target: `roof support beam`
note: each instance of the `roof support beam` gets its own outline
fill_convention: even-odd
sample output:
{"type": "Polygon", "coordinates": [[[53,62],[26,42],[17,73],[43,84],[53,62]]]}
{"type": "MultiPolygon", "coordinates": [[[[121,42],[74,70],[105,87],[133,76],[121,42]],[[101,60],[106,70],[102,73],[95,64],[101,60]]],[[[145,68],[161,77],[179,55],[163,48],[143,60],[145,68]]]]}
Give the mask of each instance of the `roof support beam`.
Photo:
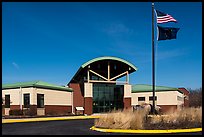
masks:
{"type": "Polygon", "coordinates": [[[123,83],[128,84],[127,81],[108,81],[94,80],[90,80],[90,82],[95,83],[123,83]]]}
{"type": "Polygon", "coordinates": [[[128,75],[128,71],[126,71],[110,79],[110,81],[111,81],[121,76],[126,74],[127,75],[128,75]]]}
{"type": "MultiPolygon", "coordinates": [[[[108,79],[97,73],[92,70],[89,70],[90,72],[98,76],[107,81],[108,81],[108,79]]],[[[89,81],[90,81],[90,80],[89,79],[89,81]]]]}
{"type": "Polygon", "coordinates": [[[108,81],[110,81],[110,62],[108,60],[108,81]]]}
{"type": "Polygon", "coordinates": [[[129,72],[127,70],[126,80],[128,84],[129,82],[129,72]]]}

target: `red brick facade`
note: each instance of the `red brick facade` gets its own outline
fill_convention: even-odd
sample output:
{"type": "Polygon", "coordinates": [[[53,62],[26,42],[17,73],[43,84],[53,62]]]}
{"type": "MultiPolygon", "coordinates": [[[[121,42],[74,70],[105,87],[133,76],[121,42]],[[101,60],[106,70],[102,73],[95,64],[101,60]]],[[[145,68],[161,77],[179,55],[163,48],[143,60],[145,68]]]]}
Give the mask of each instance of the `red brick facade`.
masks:
{"type": "Polygon", "coordinates": [[[64,115],[71,114],[72,110],[72,106],[68,106],[54,105],[45,105],[45,115],[64,115]]]}
{"type": "MultiPolygon", "coordinates": [[[[76,113],[75,107],[84,107],[84,114],[91,115],[93,112],[93,98],[91,97],[85,97],[84,99],[83,94],[83,90],[85,89],[81,89],[80,84],[76,83],[70,83],[69,86],[70,87],[74,90],[73,93],[73,101],[74,113],[76,113]]],[[[158,105],[160,106],[163,113],[172,112],[176,111],[177,109],[177,105],[158,105]]],[[[123,98],[124,108],[124,109],[131,108],[131,97],[127,97],[129,98],[123,98]]],[[[188,95],[187,92],[186,94],[188,95]]],[[[54,107],[53,109],[55,109],[54,107]]]]}
{"type": "Polygon", "coordinates": [[[71,83],[70,82],[69,87],[73,89],[73,100],[74,114],[76,110],[74,109],[77,107],[84,107],[84,102],[83,91],[82,93],[83,90],[81,88],[79,83],[71,83]]]}
{"type": "MultiPolygon", "coordinates": [[[[84,107],[84,114],[90,115],[93,114],[93,98],[91,97],[84,97],[83,94],[84,90],[83,92],[84,89],[81,88],[79,83],[70,83],[68,86],[74,90],[73,93],[73,102],[74,112],[76,115],[76,111],[75,108],[78,107],[84,107]]],[[[131,97],[127,98],[123,98],[124,108],[131,108],[131,97]]]]}
{"type": "Polygon", "coordinates": [[[91,97],[85,97],[85,108],[84,106],[85,110],[84,113],[88,115],[90,115],[94,112],[92,110],[93,108],[93,98],[91,97]]]}
{"type": "MultiPolygon", "coordinates": [[[[20,109],[20,105],[10,105],[10,110],[13,110],[20,109]]],[[[23,107],[23,106],[22,105],[22,107],[23,107]]]]}
{"type": "Polygon", "coordinates": [[[131,108],[131,98],[123,98],[124,108],[125,109],[131,108]]]}
{"type": "Polygon", "coordinates": [[[180,90],[184,93],[185,97],[184,98],[184,107],[189,107],[189,96],[190,92],[184,88],[177,88],[180,90]]]}
{"type": "MultiPolygon", "coordinates": [[[[72,113],[72,106],[68,106],[54,105],[45,105],[45,115],[66,115],[72,113]]],[[[27,112],[25,108],[24,109],[24,114],[27,115],[33,115],[31,116],[37,115],[37,105],[30,105],[30,107],[27,112]]],[[[11,105],[10,108],[10,110],[20,110],[20,105],[11,105]]],[[[2,114],[5,114],[5,110],[3,108],[2,110],[2,114]]],[[[23,109],[23,106],[22,107],[23,109]]]]}

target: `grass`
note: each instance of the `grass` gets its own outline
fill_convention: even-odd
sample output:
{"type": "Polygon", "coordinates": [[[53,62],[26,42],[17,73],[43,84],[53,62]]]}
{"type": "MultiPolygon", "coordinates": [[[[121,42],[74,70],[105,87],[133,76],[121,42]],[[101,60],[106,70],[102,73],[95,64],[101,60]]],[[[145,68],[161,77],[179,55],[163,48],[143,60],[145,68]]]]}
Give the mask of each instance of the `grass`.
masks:
{"type": "Polygon", "coordinates": [[[121,111],[122,110],[117,111],[113,111],[102,116],[98,119],[95,119],[95,124],[94,122],[95,127],[105,128],[112,129],[176,129],[195,128],[202,127],[202,108],[184,108],[186,109],[178,110],[175,112],[169,112],[164,115],[148,115],[146,114],[148,113],[143,110],[138,110],[133,112],[132,110],[128,109],[121,111]]]}

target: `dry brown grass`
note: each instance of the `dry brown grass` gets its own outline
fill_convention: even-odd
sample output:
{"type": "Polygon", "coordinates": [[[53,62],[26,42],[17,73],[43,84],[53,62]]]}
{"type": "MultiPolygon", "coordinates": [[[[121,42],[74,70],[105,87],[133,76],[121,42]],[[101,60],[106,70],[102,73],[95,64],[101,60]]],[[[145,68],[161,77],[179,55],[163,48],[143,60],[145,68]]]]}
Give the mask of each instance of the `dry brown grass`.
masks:
{"type": "Polygon", "coordinates": [[[152,129],[152,127],[162,129],[168,129],[183,128],[187,128],[202,127],[202,108],[187,108],[179,110],[178,110],[174,112],[169,112],[164,115],[160,115],[154,116],[151,117],[148,123],[149,126],[145,126],[149,129],[152,129]]]}
{"type": "Polygon", "coordinates": [[[106,115],[102,116],[98,119],[95,120],[95,126],[97,127],[113,129],[143,129],[143,125],[145,115],[145,111],[141,111],[143,110],[133,112],[132,110],[128,109],[127,109],[123,111],[114,111],[106,115]]]}
{"type": "Polygon", "coordinates": [[[118,111],[114,111],[105,115],[100,117],[100,118],[95,120],[95,127],[105,128],[112,129],[173,129],[201,127],[202,127],[202,108],[186,108],[182,110],[179,110],[173,113],[169,113],[165,115],[158,115],[148,116],[147,118],[147,113],[143,110],[133,111],[129,109],[130,110],[118,111]]]}

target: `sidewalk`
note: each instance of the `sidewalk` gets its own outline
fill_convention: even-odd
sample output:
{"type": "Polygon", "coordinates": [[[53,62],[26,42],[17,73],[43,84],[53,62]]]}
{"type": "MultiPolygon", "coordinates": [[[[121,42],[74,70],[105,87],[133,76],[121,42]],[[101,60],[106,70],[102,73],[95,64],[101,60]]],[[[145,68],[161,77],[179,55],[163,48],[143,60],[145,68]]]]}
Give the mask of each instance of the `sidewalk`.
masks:
{"type": "Polygon", "coordinates": [[[8,123],[12,123],[25,122],[32,122],[43,121],[47,121],[62,120],[66,120],[81,119],[89,119],[98,118],[101,116],[99,115],[91,115],[87,116],[67,116],[51,117],[39,117],[35,118],[37,117],[33,118],[15,118],[3,119],[2,117],[2,124],[8,123]]]}

